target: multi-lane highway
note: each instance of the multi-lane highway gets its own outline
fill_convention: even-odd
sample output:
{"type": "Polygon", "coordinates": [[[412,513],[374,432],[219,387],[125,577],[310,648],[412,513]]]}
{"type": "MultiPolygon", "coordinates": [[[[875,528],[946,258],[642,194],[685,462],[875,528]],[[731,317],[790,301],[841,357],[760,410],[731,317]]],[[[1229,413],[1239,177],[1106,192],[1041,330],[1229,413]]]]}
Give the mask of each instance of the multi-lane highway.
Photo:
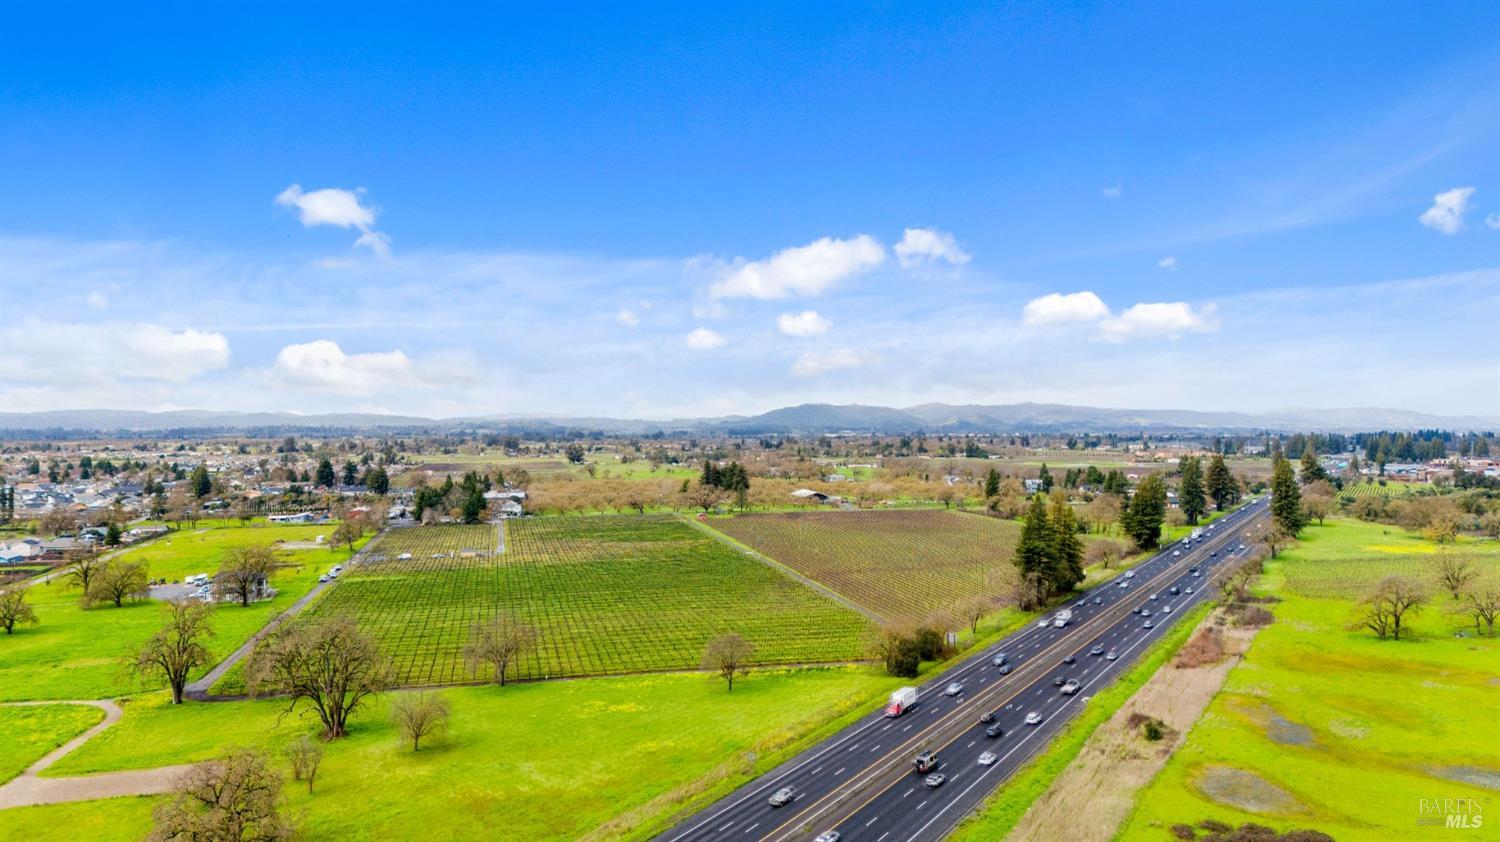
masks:
{"type": "Polygon", "coordinates": [[[938,839],[1050,740],[1098,690],[1125,670],[1145,648],[1209,592],[1211,576],[1241,556],[1247,528],[1268,514],[1268,498],[1256,499],[1204,529],[1203,537],[1188,547],[1176,542],[1131,571],[1073,601],[1071,623],[1061,628],[1039,622],[996,643],[919,687],[918,704],[897,718],[887,718],[877,711],[732,793],[661,836],[669,842],[696,840],[805,840],[835,830],[844,841],[895,842],[938,839]],[[930,788],[911,762],[922,751],[936,751],[942,784],[930,788]],[[785,806],[770,806],[770,795],[789,787],[795,795],[785,806]],[[1076,694],[1062,694],[1055,680],[1078,682],[1076,694]],[[1005,675],[993,662],[1002,653],[1011,670],[1005,675]],[[1003,735],[987,736],[992,724],[999,725],[1003,735]],[[946,692],[955,681],[963,688],[954,696],[946,692]],[[994,713],[993,724],[979,721],[985,713],[994,713]],[[1028,714],[1038,714],[1040,722],[1027,725],[1028,714]]]}

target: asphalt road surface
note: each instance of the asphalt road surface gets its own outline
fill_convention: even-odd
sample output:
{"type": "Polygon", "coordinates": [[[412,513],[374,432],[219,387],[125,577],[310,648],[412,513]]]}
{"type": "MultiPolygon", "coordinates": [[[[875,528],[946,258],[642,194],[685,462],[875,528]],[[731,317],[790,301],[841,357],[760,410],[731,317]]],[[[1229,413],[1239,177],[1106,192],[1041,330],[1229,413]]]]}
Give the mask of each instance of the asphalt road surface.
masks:
{"type": "Polygon", "coordinates": [[[1207,527],[1199,541],[1169,544],[1158,555],[1073,601],[1071,622],[1062,629],[1041,621],[1011,635],[919,687],[918,703],[896,719],[877,711],[739,789],[660,836],[668,842],[699,840],[810,840],[829,830],[838,831],[842,842],[907,842],[939,839],[1049,741],[1098,691],[1123,672],[1177,619],[1214,591],[1209,578],[1243,555],[1248,526],[1269,514],[1269,496],[1256,499],[1207,527]],[[928,788],[912,763],[919,751],[936,751],[944,783],[928,788]],[[786,786],[796,793],[794,800],[782,807],[770,807],[769,796],[786,786]],[[1005,733],[991,739],[979,717],[990,711],[1005,733]],[[1079,683],[1078,693],[1065,696],[1053,682],[1059,678],[1079,683]],[[1003,653],[1012,671],[1003,676],[993,659],[1003,653]],[[955,696],[945,692],[955,681],[962,687],[955,696]],[[985,752],[994,756],[989,766],[978,762],[985,752]],[[1041,722],[1029,725],[1024,720],[1034,712],[1041,722]]]}

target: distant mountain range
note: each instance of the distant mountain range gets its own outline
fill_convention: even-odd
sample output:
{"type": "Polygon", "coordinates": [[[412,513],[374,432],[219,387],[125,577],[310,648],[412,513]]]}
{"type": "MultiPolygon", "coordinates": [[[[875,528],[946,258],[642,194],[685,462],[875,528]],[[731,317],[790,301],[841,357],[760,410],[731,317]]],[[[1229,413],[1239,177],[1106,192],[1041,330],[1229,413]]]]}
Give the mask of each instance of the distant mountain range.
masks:
{"type": "Polygon", "coordinates": [[[667,421],[563,416],[489,416],[434,419],[425,417],[356,413],[302,415],[284,412],[241,413],[194,410],[151,412],[124,410],[70,410],[28,413],[0,413],[0,432],[13,438],[26,432],[155,434],[397,432],[412,434],[466,431],[555,434],[574,431],[627,435],[675,432],[734,435],[856,433],[943,433],[1102,432],[1249,433],[1259,432],[1404,430],[1434,428],[1462,431],[1500,430],[1500,416],[1444,416],[1386,408],[1291,409],[1260,413],[1114,409],[1053,404],[954,405],[933,403],[904,408],[858,405],[802,404],[751,416],[676,419],[667,421]]]}

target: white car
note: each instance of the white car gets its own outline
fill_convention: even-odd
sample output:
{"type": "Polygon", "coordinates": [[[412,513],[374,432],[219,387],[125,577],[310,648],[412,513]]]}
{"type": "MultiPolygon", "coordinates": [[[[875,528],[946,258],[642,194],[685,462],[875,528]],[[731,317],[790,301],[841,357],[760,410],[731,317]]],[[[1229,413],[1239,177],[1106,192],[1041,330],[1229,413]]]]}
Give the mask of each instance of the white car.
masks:
{"type": "Polygon", "coordinates": [[[1051,624],[1051,620],[1044,617],[1039,623],[1038,628],[1048,628],[1051,624]]]}
{"type": "Polygon", "coordinates": [[[1175,557],[1177,557],[1181,555],[1180,551],[1178,550],[1174,550],[1173,555],[1175,557]]]}
{"type": "Polygon", "coordinates": [[[945,695],[950,697],[959,695],[963,689],[962,683],[954,682],[949,684],[945,690],[945,695]]]}
{"type": "Polygon", "coordinates": [[[1079,682],[1075,680],[1069,680],[1060,688],[1060,692],[1064,695],[1073,695],[1077,693],[1080,688],[1079,682]]]}
{"type": "Polygon", "coordinates": [[[978,758],[978,765],[983,766],[991,766],[998,760],[997,755],[992,752],[984,751],[978,758]]]}
{"type": "Polygon", "coordinates": [[[1115,650],[1111,649],[1105,656],[1106,660],[1113,661],[1118,659],[1118,654],[1115,650]]]}
{"type": "Polygon", "coordinates": [[[1041,723],[1043,718],[1041,713],[1033,711],[1027,714],[1024,721],[1026,725],[1033,726],[1041,723]]]}
{"type": "Polygon", "coordinates": [[[1129,579],[1134,578],[1135,574],[1134,570],[1127,570],[1124,574],[1124,578],[1129,579]]]}
{"type": "Polygon", "coordinates": [[[815,842],[839,842],[841,835],[837,830],[830,830],[824,832],[817,837],[816,836],[815,842]]]}
{"type": "Polygon", "coordinates": [[[1162,613],[1167,614],[1171,613],[1172,609],[1171,605],[1163,606],[1162,613]]]}
{"type": "Polygon", "coordinates": [[[412,554],[409,552],[404,552],[398,555],[398,560],[409,560],[412,558],[412,554]]]}

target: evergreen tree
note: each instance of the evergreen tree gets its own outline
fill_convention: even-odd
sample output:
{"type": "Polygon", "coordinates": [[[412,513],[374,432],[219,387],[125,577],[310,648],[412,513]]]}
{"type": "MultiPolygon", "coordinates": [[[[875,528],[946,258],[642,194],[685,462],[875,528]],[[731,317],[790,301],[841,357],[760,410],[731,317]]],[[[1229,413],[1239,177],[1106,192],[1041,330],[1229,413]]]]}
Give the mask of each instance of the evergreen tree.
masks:
{"type": "Polygon", "coordinates": [[[368,471],[365,476],[364,484],[370,492],[379,495],[387,494],[390,485],[389,476],[383,467],[375,466],[368,471]]]}
{"type": "Polygon", "coordinates": [[[984,484],[984,496],[986,499],[996,497],[999,493],[1001,478],[998,470],[992,467],[988,472],[984,484]]]}
{"type": "Polygon", "coordinates": [[[1039,474],[1039,478],[1042,492],[1046,493],[1050,492],[1053,486],[1053,479],[1045,463],[1041,464],[1039,474]]]}
{"type": "Polygon", "coordinates": [[[1178,491],[1179,503],[1189,525],[1196,525],[1206,510],[1206,501],[1204,481],[1199,457],[1184,457],[1181,466],[1182,476],[1178,491]]]}
{"type": "Polygon", "coordinates": [[[196,498],[203,498],[208,496],[212,490],[212,483],[205,465],[201,463],[193,470],[190,480],[192,490],[196,498]]]}
{"type": "Polygon", "coordinates": [[[1135,492],[1121,516],[1121,524],[1124,530],[1141,549],[1151,549],[1159,546],[1161,527],[1166,513],[1166,484],[1161,475],[1154,473],[1141,480],[1135,492]]]}
{"type": "Polygon", "coordinates": [[[321,459],[317,465],[315,482],[317,486],[327,488],[333,487],[336,483],[336,475],[331,461],[327,457],[321,459]]]}
{"type": "Polygon", "coordinates": [[[356,484],[358,475],[358,466],[354,461],[350,460],[345,463],[342,476],[342,484],[351,486],[356,484]]]}
{"type": "Polygon", "coordinates": [[[1290,462],[1279,455],[1273,465],[1271,484],[1272,499],[1271,504],[1272,513],[1276,524],[1288,535],[1295,537],[1305,524],[1305,518],[1301,503],[1300,490],[1290,462]]]}
{"type": "Polygon", "coordinates": [[[1214,500],[1216,510],[1222,511],[1226,506],[1234,504],[1238,500],[1239,494],[1238,484],[1229,470],[1222,454],[1216,454],[1212,457],[1206,472],[1205,482],[1207,494],[1214,500]]]}
{"type": "Polygon", "coordinates": [[[1318,459],[1310,440],[1301,456],[1300,461],[1301,483],[1306,484],[1319,480],[1327,480],[1328,476],[1318,459]]]}
{"type": "Polygon", "coordinates": [[[1049,518],[1054,543],[1049,578],[1052,592],[1059,593],[1070,591],[1084,579],[1083,563],[1084,553],[1083,540],[1079,537],[1078,522],[1065,495],[1059,494],[1053,498],[1049,518]]]}
{"type": "Polygon", "coordinates": [[[1045,499],[1043,495],[1034,495],[1026,515],[1021,535],[1015,551],[1014,561],[1023,581],[1050,581],[1050,571],[1055,543],[1055,537],[1050,529],[1045,499]]]}

